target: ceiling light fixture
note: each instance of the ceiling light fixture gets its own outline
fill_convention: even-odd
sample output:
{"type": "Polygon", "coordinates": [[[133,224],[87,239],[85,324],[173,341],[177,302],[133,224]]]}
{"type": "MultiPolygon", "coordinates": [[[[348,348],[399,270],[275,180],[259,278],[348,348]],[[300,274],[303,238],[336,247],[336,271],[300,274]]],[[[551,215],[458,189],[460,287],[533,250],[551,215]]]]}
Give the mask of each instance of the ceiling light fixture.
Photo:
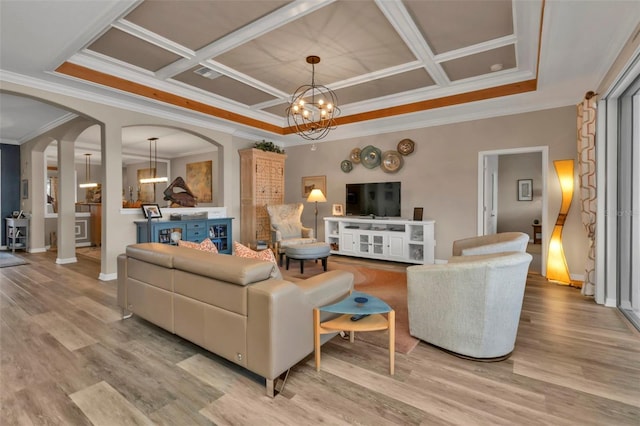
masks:
{"type": "Polygon", "coordinates": [[[85,183],[83,183],[79,184],[79,188],[94,188],[98,186],[98,184],[94,182],[91,182],[90,173],[90,158],[91,154],[86,152],[85,157],[85,183]]]}
{"type": "Polygon", "coordinates": [[[287,120],[289,127],[294,127],[297,134],[308,140],[318,140],[323,138],[332,130],[336,128],[336,124],[334,118],[340,114],[340,110],[337,106],[337,97],[334,92],[325,86],[315,84],[315,65],[320,62],[320,57],[312,55],[306,58],[306,62],[312,65],[312,77],[311,84],[302,85],[295,91],[291,98],[290,104],[287,110],[287,120]]]}
{"type": "Polygon", "coordinates": [[[153,177],[143,178],[138,181],[142,184],[151,183],[159,183],[168,181],[168,177],[157,177],[157,142],[158,138],[154,137],[148,139],[149,143],[149,169],[152,171],[153,177]],[[152,145],[154,146],[155,152],[152,161],[152,145]]]}

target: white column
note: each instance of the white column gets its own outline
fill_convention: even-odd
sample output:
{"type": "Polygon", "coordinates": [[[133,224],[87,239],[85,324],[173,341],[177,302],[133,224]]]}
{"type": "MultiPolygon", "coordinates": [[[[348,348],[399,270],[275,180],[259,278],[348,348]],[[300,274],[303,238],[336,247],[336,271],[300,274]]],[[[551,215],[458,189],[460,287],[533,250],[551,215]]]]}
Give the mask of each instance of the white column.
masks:
{"type": "Polygon", "coordinates": [[[58,220],[57,225],[57,243],[58,249],[56,263],[60,264],[73,263],[78,261],[75,255],[75,195],[76,191],[75,178],[75,168],[74,155],[75,145],[73,141],[63,140],[58,140],[59,187],[58,220]]]}
{"type": "Polygon", "coordinates": [[[104,280],[116,279],[117,273],[117,255],[122,252],[121,241],[126,241],[128,232],[135,232],[135,228],[124,228],[120,222],[122,203],[122,128],[119,122],[110,122],[103,125],[101,142],[102,160],[101,176],[102,188],[102,231],[101,270],[99,279],[104,280]]]}

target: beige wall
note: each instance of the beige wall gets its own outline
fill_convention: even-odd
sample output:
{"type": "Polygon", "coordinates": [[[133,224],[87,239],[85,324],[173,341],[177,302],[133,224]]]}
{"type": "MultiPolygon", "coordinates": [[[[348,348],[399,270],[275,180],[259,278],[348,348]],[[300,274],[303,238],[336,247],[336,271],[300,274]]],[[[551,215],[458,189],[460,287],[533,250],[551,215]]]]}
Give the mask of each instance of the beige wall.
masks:
{"type": "MultiPolygon", "coordinates": [[[[576,158],[575,107],[564,107],[555,109],[400,132],[321,143],[315,152],[311,152],[308,145],[288,148],[286,164],[286,202],[302,202],[300,186],[302,176],[327,175],[327,203],[319,204],[319,217],[330,216],[332,203],[344,203],[346,183],[398,180],[402,182],[402,216],[410,219],[414,207],[424,207],[424,218],[436,220],[436,259],[446,259],[450,256],[452,241],[477,234],[478,152],[484,151],[539,146],[549,146],[548,183],[548,216],[554,221],[561,203],[560,187],[551,161],[558,159],[576,158]],[[396,149],[397,143],[404,138],[412,139],[416,145],[414,153],[406,157],[403,168],[395,174],[386,174],[380,168],[368,169],[356,164],[351,173],[342,173],[339,163],[348,157],[352,148],[373,145],[384,151],[396,149]]],[[[575,198],[564,230],[564,237],[568,264],[573,275],[582,275],[584,259],[587,253],[587,240],[580,221],[579,204],[575,198]]],[[[306,203],[302,221],[309,226],[313,223],[313,206],[306,203]]],[[[320,238],[324,238],[323,229],[319,229],[320,238]]],[[[552,232],[549,225],[546,233],[552,232]]]]}

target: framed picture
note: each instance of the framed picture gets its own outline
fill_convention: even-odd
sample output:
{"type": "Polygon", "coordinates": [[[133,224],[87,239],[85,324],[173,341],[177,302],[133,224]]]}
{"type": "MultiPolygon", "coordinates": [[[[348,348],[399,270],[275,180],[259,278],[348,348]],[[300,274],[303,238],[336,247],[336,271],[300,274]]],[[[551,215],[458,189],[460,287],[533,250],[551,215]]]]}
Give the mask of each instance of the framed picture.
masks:
{"type": "Polygon", "coordinates": [[[327,195],[326,190],[326,176],[309,176],[307,177],[302,177],[302,197],[307,198],[313,189],[321,189],[322,193],[326,196],[327,195]]]}
{"type": "Polygon", "coordinates": [[[518,201],[532,201],[533,199],[532,179],[519,179],[517,182],[517,197],[518,201]]]}
{"type": "Polygon", "coordinates": [[[333,204],[332,207],[332,215],[335,216],[344,216],[343,204],[333,204]]]}
{"type": "Polygon", "coordinates": [[[413,220],[416,221],[422,221],[423,217],[423,208],[421,207],[415,207],[413,213],[413,220]]]}
{"type": "Polygon", "coordinates": [[[143,214],[146,219],[155,218],[162,218],[162,214],[160,208],[158,204],[142,204],[141,206],[143,214]]]}
{"type": "Polygon", "coordinates": [[[28,179],[23,179],[21,183],[22,183],[21,193],[22,195],[22,199],[28,199],[29,197],[28,179]]]}

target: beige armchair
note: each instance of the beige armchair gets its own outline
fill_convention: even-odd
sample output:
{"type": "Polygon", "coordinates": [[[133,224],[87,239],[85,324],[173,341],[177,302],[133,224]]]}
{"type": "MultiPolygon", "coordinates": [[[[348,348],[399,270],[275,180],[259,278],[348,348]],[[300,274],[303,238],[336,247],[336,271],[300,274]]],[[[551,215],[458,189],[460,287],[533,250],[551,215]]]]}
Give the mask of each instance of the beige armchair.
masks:
{"type": "Polygon", "coordinates": [[[279,264],[282,266],[283,257],[285,248],[293,245],[311,243],[316,242],[313,229],[304,227],[301,222],[301,217],[304,207],[302,203],[295,203],[291,204],[271,205],[266,206],[270,221],[272,241],[275,252],[279,259],[279,264]]]}
{"type": "Polygon", "coordinates": [[[516,251],[521,252],[525,252],[529,241],[529,235],[521,232],[504,232],[502,233],[472,237],[454,241],[453,243],[452,256],[459,256],[487,254],[516,251]]]}
{"type": "Polygon", "coordinates": [[[494,360],[506,359],[514,349],[526,282],[528,267],[533,257],[527,253],[511,252],[498,254],[452,257],[448,264],[424,265],[407,267],[408,309],[410,335],[460,356],[477,359],[494,360]]]}

